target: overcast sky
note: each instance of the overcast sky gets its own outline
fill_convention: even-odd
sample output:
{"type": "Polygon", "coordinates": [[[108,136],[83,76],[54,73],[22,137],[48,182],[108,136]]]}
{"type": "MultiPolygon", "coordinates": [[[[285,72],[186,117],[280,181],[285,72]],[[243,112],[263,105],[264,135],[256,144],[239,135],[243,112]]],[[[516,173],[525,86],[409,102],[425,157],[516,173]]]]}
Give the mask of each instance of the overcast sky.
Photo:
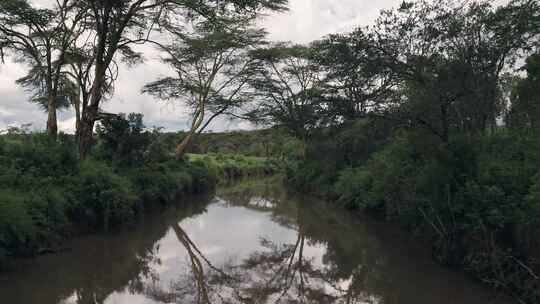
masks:
{"type": "MultiPolygon", "coordinates": [[[[262,23],[269,33],[269,39],[276,41],[291,41],[301,43],[306,43],[331,33],[348,31],[360,25],[366,25],[372,23],[380,10],[397,6],[402,0],[290,0],[290,11],[286,13],[271,15],[265,18],[262,23]]],[[[102,105],[105,111],[116,113],[125,113],[136,112],[145,114],[145,122],[147,126],[160,126],[169,131],[182,130],[188,128],[188,116],[181,104],[165,103],[140,93],[140,89],[144,84],[168,73],[168,68],[159,63],[155,55],[150,55],[145,64],[140,65],[133,68],[122,68],[119,77],[114,98],[102,105]]],[[[33,129],[45,129],[46,116],[38,106],[27,102],[28,97],[22,89],[14,84],[15,80],[25,74],[26,67],[11,62],[7,59],[6,64],[0,66],[0,131],[8,126],[17,126],[24,124],[31,123],[33,129]]],[[[248,123],[236,121],[219,120],[214,122],[208,129],[218,131],[252,128],[248,123]]],[[[64,131],[72,132],[74,128],[74,114],[71,109],[59,113],[59,128],[64,131]]],[[[34,0],[38,3],[46,0],[34,0]]]]}

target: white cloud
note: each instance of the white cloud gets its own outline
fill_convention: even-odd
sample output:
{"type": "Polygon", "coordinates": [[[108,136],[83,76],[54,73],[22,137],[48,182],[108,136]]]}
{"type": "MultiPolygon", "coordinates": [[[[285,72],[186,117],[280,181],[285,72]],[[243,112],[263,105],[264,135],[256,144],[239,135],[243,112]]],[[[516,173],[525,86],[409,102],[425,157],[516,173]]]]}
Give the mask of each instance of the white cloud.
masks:
{"type": "Polygon", "coordinates": [[[14,115],[13,112],[8,109],[2,108],[0,106],[0,116],[9,117],[14,115]]]}
{"type": "Polygon", "coordinates": [[[271,39],[275,40],[305,43],[318,39],[325,35],[332,33],[348,31],[360,25],[367,25],[373,23],[381,9],[387,9],[399,5],[402,0],[382,0],[378,1],[362,0],[292,0],[290,3],[290,11],[283,14],[274,14],[266,18],[263,24],[269,31],[271,39]]]}
{"type": "Polygon", "coordinates": [[[75,117],[72,117],[67,119],[58,121],[58,127],[59,131],[66,133],[75,133],[75,129],[76,119],[75,117]]]}

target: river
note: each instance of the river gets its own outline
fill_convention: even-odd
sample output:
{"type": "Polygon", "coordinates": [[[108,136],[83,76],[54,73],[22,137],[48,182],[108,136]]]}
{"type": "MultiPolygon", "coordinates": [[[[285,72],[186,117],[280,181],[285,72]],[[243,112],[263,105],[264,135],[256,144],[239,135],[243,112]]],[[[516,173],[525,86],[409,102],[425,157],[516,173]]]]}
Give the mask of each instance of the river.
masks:
{"type": "Polygon", "coordinates": [[[257,179],[219,188],[215,195],[180,201],[177,205],[141,217],[135,224],[116,232],[82,237],[67,242],[66,249],[61,252],[21,261],[13,272],[0,274],[0,303],[13,304],[66,304],[217,303],[301,303],[456,304],[509,303],[461,273],[446,268],[433,262],[426,247],[391,225],[377,222],[312,198],[287,193],[282,185],[274,179],[257,179]]]}

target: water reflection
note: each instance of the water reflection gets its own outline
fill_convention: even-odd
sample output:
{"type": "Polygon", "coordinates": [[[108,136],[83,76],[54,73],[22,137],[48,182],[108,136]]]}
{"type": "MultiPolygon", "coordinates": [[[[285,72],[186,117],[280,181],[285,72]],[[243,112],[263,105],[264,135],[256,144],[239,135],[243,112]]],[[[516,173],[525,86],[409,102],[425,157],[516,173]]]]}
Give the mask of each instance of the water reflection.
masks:
{"type": "Polygon", "coordinates": [[[202,214],[211,201],[209,197],[201,196],[191,201],[186,201],[182,208],[169,208],[138,220],[136,224],[116,233],[83,237],[69,242],[65,250],[56,254],[43,256],[25,261],[21,261],[15,272],[0,274],[0,303],[18,304],[51,303],[110,303],[109,299],[120,294],[133,295],[142,293],[148,280],[162,275],[158,272],[163,252],[158,241],[166,236],[171,224],[176,223],[179,218],[187,218],[202,214]]]}
{"type": "Polygon", "coordinates": [[[214,199],[197,198],[196,203],[183,202],[181,208],[174,208],[144,218],[132,229],[110,235],[88,237],[72,242],[69,251],[24,262],[16,273],[0,275],[0,299],[8,303],[130,303],[194,303],[198,304],[255,303],[419,303],[505,303],[502,299],[497,298],[463,276],[432,263],[424,250],[393,228],[337,210],[322,202],[288,194],[278,182],[271,180],[253,180],[220,189],[214,199]]]}

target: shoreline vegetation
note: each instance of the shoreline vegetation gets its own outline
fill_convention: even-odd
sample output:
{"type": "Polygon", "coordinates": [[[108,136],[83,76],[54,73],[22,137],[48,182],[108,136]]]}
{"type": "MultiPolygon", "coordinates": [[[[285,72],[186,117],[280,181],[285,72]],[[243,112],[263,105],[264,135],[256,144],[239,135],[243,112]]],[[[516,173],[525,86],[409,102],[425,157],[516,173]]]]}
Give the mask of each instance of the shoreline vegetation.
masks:
{"type": "Polygon", "coordinates": [[[334,139],[364,133],[375,120],[333,129],[322,129],[314,136],[317,140],[303,143],[279,129],[242,132],[202,134],[181,162],[162,151],[173,151],[174,145],[167,138],[179,136],[143,129],[118,134],[103,129],[98,132],[96,147],[91,157],[83,162],[78,161],[72,135],[61,135],[57,141],[52,141],[44,134],[30,134],[18,129],[0,137],[1,181],[0,228],[1,270],[6,271],[16,259],[56,251],[67,238],[82,234],[108,230],[129,223],[135,216],[169,204],[181,203],[184,196],[213,190],[218,183],[227,183],[238,179],[283,174],[289,187],[320,197],[339,208],[365,212],[378,219],[398,223],[419,238],[430,242],[434,258],[447,266],[464,270],[487,285],[516,297],[536,298],[536,287],[535,239],[513,239],[521,236],[505,229],[527,230],[535,228],[538,212],[532,200],[535,196],[534,168],[528,166],[540,160],[536,152],[521,154],[522,146],[537,147],[535,137],[521,136],[500,130],[488,136],[451,143],[458,150],[449,150],[447,146],[419,146],[418,140],[427,137],[411,132],[398,132],[368,153],[359,153],[366,143],[344,147],[335,145],[334,139]],[[448,181],[456,174],[462,177],[460,194],[437,196],[450,185],[452,194],[458,185],[448,181]],[[481,237],[502,234],[510,239],[485,244],[481,237]],[[448,160],[455,159],[457,153],[468,156],[470,163],[465,167],[448,160]],[[218,147],[202,155],[205,144],[218,141],[218,147]],[[503,201],[485,201],[478,197],[494,191],[493,198],[503,201]],[[338,162],[352,156],[356,157],[353,167],[350,162],[338,162]],[[281,142],[266,143],[272,137],[282,138],[281,142]],[[517,190],[521,186],[521,196],[509,196],[517,190]],[[423,165],[404,166],[413,160],[423,165]],[[511,212],[513,207],[522,213],[511,212]]]}
{"type": "Polygon", "coordinates": [[[364,212],[380,220],[397,223],[431,247],[433,258],[442,264],[463,270],[491,288],[510,295],[521,303],[538,303],[540,299],[540,209],[539,192],[540,143],[538,135],[521,133],[501,128],[491,134],[467,138],[456,136],[447,145],[421,131],[398,131],[385,138],[370,138],[369,143],[360,141],[353,145],[339,146],[335,139],[343,139],[352,135],[369,134],[377,120],[366,120],[360,123],[334,129],[321,130],[307,146],[306,157],[287,169],[287,183],[302,191],[322,198],[352,212],[364,212]],[[364,150],[371,144],[371,151],[364,150]]]}
{"type": "Polygon", "coordinates": [[[88,159],[79,162],[73,135],[60,135],[58,141],[53,141],[45,134],[27,133],[19,129],[12,129],[9,134],[0,136],[0,271],[10,270],[15,259],[53,252],[61,248],[63,241],[77,235],[109,230],[128,223],[136,216],[166,205],[183,202],[181,198],[189,195],[212,191],[217,184],[244,177],[264,176],[278,172],[276,164],[263,157],[250,157],[217,153],[205,155],[190,154],[181,161],[175,160],[165,153],[167,149],[163,146],[164,134],[136,127],[136,132],[130,131],[116,133],[111,130],[99,130],[96,147],[88,159]]]}

